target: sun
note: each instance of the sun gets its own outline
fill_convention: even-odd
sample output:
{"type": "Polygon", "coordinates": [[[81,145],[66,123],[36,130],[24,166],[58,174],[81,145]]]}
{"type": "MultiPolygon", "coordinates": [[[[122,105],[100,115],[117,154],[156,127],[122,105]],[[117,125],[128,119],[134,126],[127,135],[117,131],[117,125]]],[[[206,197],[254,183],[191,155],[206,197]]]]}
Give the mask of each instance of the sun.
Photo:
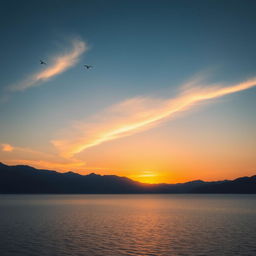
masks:
{"type": "Polygon", "coordinates": [[[129,177],[137,181],[144,183],[148,183],[152,184],[159,183],[159,178],[160,178],[158,174],[156,172],[150,171],[144,171],[139,174],[132,175],[129,177]]]}

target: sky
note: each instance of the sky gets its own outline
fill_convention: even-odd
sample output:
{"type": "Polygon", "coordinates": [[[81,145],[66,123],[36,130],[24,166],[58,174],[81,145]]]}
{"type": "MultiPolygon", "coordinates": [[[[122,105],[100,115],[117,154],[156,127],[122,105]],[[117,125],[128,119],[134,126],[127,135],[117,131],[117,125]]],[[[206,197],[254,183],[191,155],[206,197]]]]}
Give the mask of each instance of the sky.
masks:
{"type": "Polygon", "coordinates": [[[24,164],[43,169],[50,169],[62,172],[71,171],[86,174],[93,172],[104,175],[113,174],[148,183],[170,183],[190,181],[195,179],[212,180],[232,179],[241,176],[248,176],[256,174],[256,32],[256,2],[251,0],[239,1],[216,0],[172,1],[155,0],[63,1],[1,1],[0,16],[1,50],[0,86],[0,161],[9,165],[24,164]],[[87,70],[83,65],[93,65],[87,70]],[[41,59],[47,64],[40,64],[41,59]]]}

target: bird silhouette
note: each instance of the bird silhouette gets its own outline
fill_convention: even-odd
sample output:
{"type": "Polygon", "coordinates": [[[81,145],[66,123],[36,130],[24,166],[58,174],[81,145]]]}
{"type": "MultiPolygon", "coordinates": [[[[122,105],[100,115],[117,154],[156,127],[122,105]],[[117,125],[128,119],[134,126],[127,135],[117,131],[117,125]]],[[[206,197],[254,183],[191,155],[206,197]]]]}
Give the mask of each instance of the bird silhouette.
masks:
{"type": "Polygon", "coordinates": [[[46,63],[44,61],[40,60],[40,64],[42,64],[46,65],[46,63]]]}
{"type": "Polygon", "coordinates": [[[88,65],[84,65],[85,68],[88,69],[92,68],[94,66],[88,65]]]}

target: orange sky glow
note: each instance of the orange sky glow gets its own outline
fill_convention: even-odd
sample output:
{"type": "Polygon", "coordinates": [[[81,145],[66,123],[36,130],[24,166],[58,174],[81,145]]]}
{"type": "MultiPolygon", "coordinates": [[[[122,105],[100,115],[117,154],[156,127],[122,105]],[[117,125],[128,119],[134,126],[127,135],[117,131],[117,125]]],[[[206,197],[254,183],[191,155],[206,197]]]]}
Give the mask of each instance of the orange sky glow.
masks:
{"type": "MultiPolygon", "coordinates": [[[[224,145],[225,139],[221,133],[206,137],[198,130],[190,130],[194,134],[188,136],[189,132],[179,135],[177,130],[170,136],[166,130],[165,126],[174,124],[178,113],[190,112],[193,107],[200,108],[199,103],[251,88],[256,85],[256,79],[251,79],[240,83],[228,86],[221,85],[203,86],[199,85],[188,88],[175,98],[165,99],[144,98],[140,97],[124,101],[104,110],[95,117],[82,121],[77,122],[72,126],[61,133],[62,139],[51,140],[53,153],[46,153],[28,148],[19,147],[5,143],[2,144],[1,158],[8,164],[26,164],[43,169],[51,169],[61,171],[74,171],[84,174],[95,172],[101,174],[113,174],[130,177],[135,180],[148,183],[170,183],[187,181],[200,178],[200,179],[211,180],[231,178],[241,175],[241,170],[246,170],[247,175],[254,174],[254,162],[252,152],[248,149],[242,152],[232,146],[232,144],[224,145]],[[170,141],[164,138],[169,136],[170,141]],[[203,147],[209,147],[206,151],[203,147]]],[[[206,130],[213,132],[215,128],[212,126],[206,130]]]]}

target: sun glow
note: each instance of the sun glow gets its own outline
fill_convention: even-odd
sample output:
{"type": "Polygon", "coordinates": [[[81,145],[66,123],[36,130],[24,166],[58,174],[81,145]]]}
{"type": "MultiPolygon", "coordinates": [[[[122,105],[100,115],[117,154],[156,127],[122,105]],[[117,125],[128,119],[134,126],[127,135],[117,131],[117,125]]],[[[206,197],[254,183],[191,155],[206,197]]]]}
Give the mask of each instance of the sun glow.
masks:
{"type": "Polygon", "coordinates": [[[141,173],[136,175],[131,175],[130,178],[137,181],[144,183],[148,183],[152,184],[159,183],[160,178],[161,178],[156,172],[150,171],[145,171],[141,173]]]}

